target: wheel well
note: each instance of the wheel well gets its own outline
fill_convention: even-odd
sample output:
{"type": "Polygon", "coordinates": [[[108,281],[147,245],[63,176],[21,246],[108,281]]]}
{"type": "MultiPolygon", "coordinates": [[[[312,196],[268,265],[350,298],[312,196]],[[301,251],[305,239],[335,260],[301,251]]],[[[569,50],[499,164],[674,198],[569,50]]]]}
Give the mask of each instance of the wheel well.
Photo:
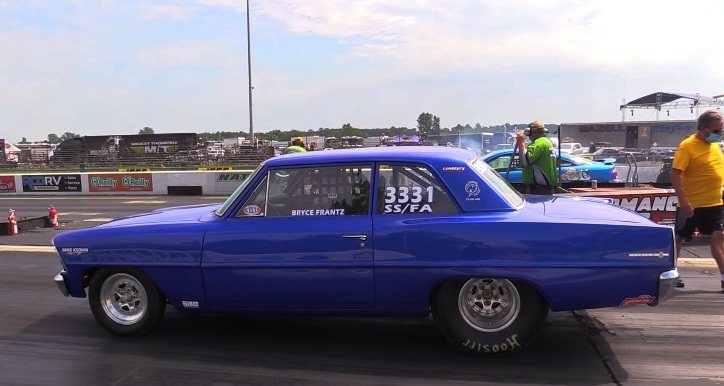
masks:
{"type": "MultiPolygon", "coordinates": [[[[449,282],[456,281],[466,281],[474,277],[467,277],[465,278],[451,278],[441,281],[435,285],[431,291],[429,296],[428,303],[431,305],[437,294],[440,288],[445,284],[449,282]]],[[[544,293],[538,288],[534,285],[526,281],[518,279],[507,279],[517,286],[519,285],[527,287],[533,290],[538,294],[549,308],[549,302],[544,293]]],[[[507,278],[495,277],[489,277],[492,278],[501,279],[505,279],[507,278]]],[[[486,278],[484,277],[476,277],[479,278],[486,278]]]]}
{"type": "Polygon", "coordinates": [[[92,279],[96,273],[101,270],[110,268],[123,269],[131,268],[139,271],[148,277],[152,282],[163,298],[167,300],[165,293],[162,290],[155,282],[151,277],[146,274],[146,272],[139,268],[134,267],[112,266],[99,266],[97,267],[90,267],[85,270],[82,276],[83,287],[86,288],[89,286],[92,279]]]}

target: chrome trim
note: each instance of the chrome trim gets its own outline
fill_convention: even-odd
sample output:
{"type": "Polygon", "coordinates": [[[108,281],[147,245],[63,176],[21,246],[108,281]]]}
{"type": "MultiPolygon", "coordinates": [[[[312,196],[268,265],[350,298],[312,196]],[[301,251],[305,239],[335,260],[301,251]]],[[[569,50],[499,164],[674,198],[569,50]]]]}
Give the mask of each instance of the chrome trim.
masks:
{"type": "Polygon", "coordinates": [[[675,285],[680,276],[677,269],[673,269],[662,273],[659,278],[659,292],[657,300],[657,303],[662,302],[668,299],[674,291],[675,285]]]}
{"type": "Polygon", "coordinates": [[[66,272],[67,271],[62,271],[54,277],[54,281],[60,291],[65,297],[69,297],[69,293],[66,285],[64,276],[66,272]]]}
{"type": "Polygon", "coordinates": [[[343,238],[356,238],[361,240],[362,241],[366,241],[367,237],[367,235],[342,235],[343,238]]]}

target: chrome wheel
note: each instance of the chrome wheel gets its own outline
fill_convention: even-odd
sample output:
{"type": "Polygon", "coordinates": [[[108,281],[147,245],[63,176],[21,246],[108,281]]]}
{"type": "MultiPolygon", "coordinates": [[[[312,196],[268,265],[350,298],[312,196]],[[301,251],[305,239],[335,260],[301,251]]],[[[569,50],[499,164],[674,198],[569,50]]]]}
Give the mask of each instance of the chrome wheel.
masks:
{"type": "Polygon", "coordinates": [[[118,273],[110,276],[103,281],[100,291],[100,302],[103,310],[108,317],[114,322],[123,325],[132,325],[142,319],[146,312],[148,305],[148,297],[145,288],[137,278],[128,274],[122,273],[118,273]]]}
{"type": "Polygon", "coordinates": [[[470,327],[483,332],[496,332],[504,329],[511,325],[518,317],[521,306],[520,296],[514,284],[504,279],[469,279],[462,287],[458,296],[458,309],[463,319],[470,327]]]}

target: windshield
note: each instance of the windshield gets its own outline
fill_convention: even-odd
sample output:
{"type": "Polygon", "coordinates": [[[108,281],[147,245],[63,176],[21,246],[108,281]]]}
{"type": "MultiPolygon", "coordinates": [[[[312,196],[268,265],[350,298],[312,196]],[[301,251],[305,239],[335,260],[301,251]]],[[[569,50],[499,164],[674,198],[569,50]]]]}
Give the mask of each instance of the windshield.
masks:
{"type": "Polygon", "coordinates": [[[475,172],[491,187],[495,190],[511,204],[512,206],[517,207],[524,203],[524,197],[517,190],[512,187],[509,182],[502,177],[496,172],[485,162],[481,158],[477,158],[469,164],[475,172]]]}
{"type": "Polygon", "coordinates": [[[214,213],[218,216],[223,216],[224,214],[235,201],[249,183],[263,166],[263,162],[259,167],[250,174],[247,178],[243,180],[239,186],[227,199],[214,213]]]}

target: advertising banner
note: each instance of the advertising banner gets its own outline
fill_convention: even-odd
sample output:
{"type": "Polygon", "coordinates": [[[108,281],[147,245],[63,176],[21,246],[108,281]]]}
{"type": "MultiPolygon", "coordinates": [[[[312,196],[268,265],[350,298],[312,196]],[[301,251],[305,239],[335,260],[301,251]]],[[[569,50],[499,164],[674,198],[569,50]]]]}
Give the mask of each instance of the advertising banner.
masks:
{"type": "Polygon", "coordinates": [[[230,193],[234,191],[246,178],[248,178],[251,172],[224,172],[216,174],[215,183],[216,185],[214,190],[218,193],[230,193]]]}
{"type": "Polygon", "coordinates": [[[610,197],[615,204],[637,212],[657,223],[663,225],[674,226],[676,217],[676,205],[678,200],[673,190],[667,192],[647,194],[637,194],[611,195],[610,197]]]}
{"type": "Polygon", "coordinates": [[[15,176],[0,176],[0,193],[12,193],[16,192],[15,180],[15,176]]]}
{"type": "Polygon", "coordinates": [[[82,192],[81,174],[53,174],[51,175],[22,175],[23,192],[82,192]]]}
{"type": "Polygon", "coordinates": [[[103,174],[88,174],[89,188],[89,192],[149,192],[153,191],[152,173],[105,173],[103,174]]]}

